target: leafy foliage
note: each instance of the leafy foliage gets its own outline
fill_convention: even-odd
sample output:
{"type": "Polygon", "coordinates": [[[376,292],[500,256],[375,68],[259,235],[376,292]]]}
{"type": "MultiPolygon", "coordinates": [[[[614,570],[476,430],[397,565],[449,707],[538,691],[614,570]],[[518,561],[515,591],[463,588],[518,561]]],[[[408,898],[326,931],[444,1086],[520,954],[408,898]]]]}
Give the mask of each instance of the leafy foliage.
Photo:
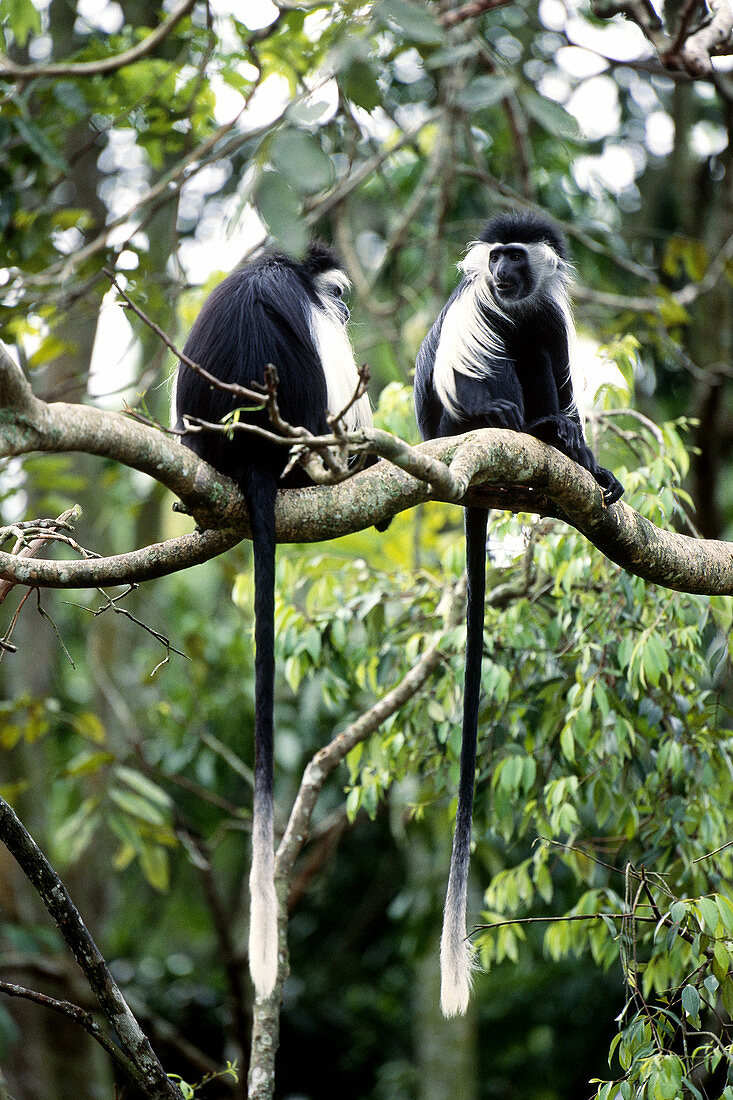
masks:
{"type": "MultiPolygon", "coordinates": [[[[174,337],[184,337],[207,290],[265,236],[298,254],[314,230],[339,246],[355,281],[352,332],[360,361],[368,360],[382,425],[413,443],[417,436],[407,384],[419,344],[456,280],[455,263],[491,208],[522,201],[544,206],[567,227],[579,273],[577,318],[620,371],[641,412],[663,427],[621,412],[614,387],[602,389],[590,427],[636,508],[664,527],[686,529],[693,502],[703,531],[730,531],[730,253],[730,112],[717,85],[685,83],[602,56],[619,25],[593,15],[588,4],[506,5],[450,30],[436,7],[410,0],[318,2],[252,29],[250,13],[191,12],[154,52],[104,74],[4,80],[0,140],[1,331],[45,397],[93,394],[119,408],[124,398],[165,420],[170,357],[134,317],[124,340],[106,338],[102,380],[87,377],[110,266],[144,310],[174,337]],[[593,119],[581,107],[599,95],[593,119]]],[[[586,1098],[591,1074],[598,1098],[731,1100],[731,880],[730,603],[662,591],[624,574],[559,523],[494,515],[473,871],[484,905],[474,938],[486,973],[476,981],[476,1040],[467,1032],[450,1043],[425,1007],[456,788],[463,630],[443,623],[463,567],[460,510],[437,504],[326,548],[281,547],[278,559],[277,798],[289,806],[308,758],[440,643],[444,658],[428,689],[354,752],[323,792],[292,900],[292,972],[284,1023],[283,1091],[323,1096],[324,1080],[307,1078],[319,1049],[331,1068],[334,1096],[417,1097],[428,1069],[414,1055],[437,1043],[448,1089],[458,1088],[446,1052],[466,1047],[481,1097],[586,1098]]],[[[111,611],[97,618],[46,593],[41,598],[78,669],[74,670],[30,598],[19,611],[19,653],[2,653],[1,792],[18,806],[59,867],[76,878],[129,997],[215,1063],[213,1089],[229,1085],[231,1049],[242,1051],[243,982],[252,723],[251,561],[245,548],[223,562],[131,594],[124,603],[188,654],[162,664],[160,642],[111,611]]],[[[143,544],[185,529],[156,491],[131,472],[46,454],[3,472],[0,493],[4,517],[57,513],[77,499],[85,505],[80,538],[101,553],[143,544]]],[[[0,0],[2,52],[21,64],[110,62],[147,38],[162,9],[108,31],[79,6],[0,0]]],[[[48,962],[61,946],[20,904],[0,924],[3,956],[48,962]]],[[[161,1031],[156,1037],[183,1090],[205,1093],[206,1070],[191,1065],[161,1031]]],[[[19,1037],[1,1009],[0,1059],[19,1037]]]]}

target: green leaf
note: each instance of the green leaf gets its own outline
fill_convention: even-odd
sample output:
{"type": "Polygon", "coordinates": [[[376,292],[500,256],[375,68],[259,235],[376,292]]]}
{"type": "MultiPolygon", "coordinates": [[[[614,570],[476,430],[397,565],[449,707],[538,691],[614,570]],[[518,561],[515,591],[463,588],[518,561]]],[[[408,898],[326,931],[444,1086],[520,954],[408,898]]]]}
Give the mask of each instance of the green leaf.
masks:
{"type": "Polygon", "coordinates": [[[54,839],[63,859],[69,862],[74,862],[82,855],[92,838],[99,822],[98,805],[98,800],[94,798],[87,798],[79,807],[60,827],[57,831],[54,839]]]}
{"type": "Polygon", "coordinates": [[[68,166],[64,158],[41,129],[28,119],[16,115],[11,120],[22,140],[36,153],[43,162],[57,172],[67,173],[68,166]]]}
{"type": "Polygon", "coordinates": [[[129,786],[147,800],[158,805],[164,809],[170,808],[173,803],[169,795],[159,786],[147,777],[136,770],[125,766],[118,766],[115,770],[116,777],[129,786]]]}
{"type": "Polygon", "coordinates": [[[723,895],[718,895],[716,899],[718,910],[728,936],[733,937],[733,905],[729,899],[723,895]]]}
{"type": "Polygon", "coordinates": [[[282,128],[275,134],[269,149],[270,160],[290,185],[303,194],[311,194],[325,190],[333,184],[334,172],[331,161],[315,138],[304,130],[288,128],[282,128]]]}
{"type": "Polygon", "coordinates": [[[695,986],[688,984],[683,989],[681,998],[684,1011],[696,1027],[700,1027],[699,1013],[701,1000],[699,993],[695,986]]]}
{"type": "Polygon", "coordinates": [[[492,106],[506,96],[512,90],[512,82],[508,77],[487,75],[477,77],[470,81],[465,87],[461,89],[456,98],[458,106],[467,111],[471,112],[492,106]]]}
{"type": "Polygon", "coordinates": [[[96,744],[104,744],[106,740],[106,734],[104,726],[98,716],[92,712],[84,712],[74,717],[71,724],[77,734],[96,744]]]}
{"type": "Polygon", "coordinates": [[[377,78],[377,72],[372,62],[367,44],[362,38],[350,37],[341,42],[331,55],[331,60],[341,91],[347,99],[368,111],[374,110],[381,102],[381,95],[377,78]]]}
{"type": "Polygon", "coordinates": [[[278,172],[264,171],[261,177],[254,196],[258,211],[272,236],[285,251],[297,257],[305,255],[308,243],[308,230],[301,216],[301,203],[284,178],[278,172]]]}
{"type": "Polygon", "coordinates": [[[471,41],[443,48],[431,53],[425,64],[427,68],[432,69],[455,65],[460,62],[475,56],[482,47],[481,41],[477,38],[471,41]]]}
{"type": "Polygon", "coordinates": [[[563,729],[560,736],[560,744],[563,754],[567,760],[572,764],[575,760],[575,743],[571,726],[568,724],[563,729]]]}
{"type": "Polygon", "coordinates": [[[733,1016],[733,981],[729,978],[725,978],[721,981],[720,992],[721,999],[725,1009],[729,1016],[733,1016]]]}
{"type": "Polygon", "coordinates": [[[95,773],[101,768],[113,762],[115,758],[113,753],[104,751],[90,752],[85,750],[72,758],[63,770],[62,774],[71,777],[76,777],[95,773]]]}
{"type": "Polygon", "coordinates": [[[687,905],[682,901],[675,901],[670,908],[670,916],[673,922],[676,924],[680,923],[685,917],[687,913],[687,905]]]}
{"type": "Polygon", "coordinates": [[[30,35],[39,35],[42,30],[41,15],[31,0],[0,0],[0,23],[10,25],[16,43],[20,50],[24,48],[30,35]]]}
{"type": "Polygon", "coordinates": [[[716,903],[712,898],[702,897],[697,900],[696,904],[702,916],[706,930],[710,936],[715,936],[717,927],[720,917],[716,903]]]}
{"type": "Polygon", "coordinates": [[[113,788],[109,793],[109,797],[128,815],[146,823],[157,826],[165,826],[167,819],[163,814],[145,798],[139,795],[113,788]]]}
{"type": "Polygon", "coordinates": [[[168,851],[158,845],[144,844],[140,853],[140,865],[146,879],[154,889],[160,892],[166,892],[169,886],[170,878],[168,851]]]}
{"type": "Polygon", "coordinates": [[[409,0],[382,0],[372,8],[374,16],[384,25],[416,43],[428,45],[440,44],[444,41],[445,33],[438,23],[434,14],[428,9],[409,0]]]}
{"type": "Polygon", "coordinates": [[[377,80],[376,72],[370,63],[356,59],[338,73],[338,82],[345,97],[357,105],[368,111],[374,110],[381,102],[381,96],[377,80]]]}
{"type": "Polygon", "coordinates": [[[566,140],[579,139],[579,128],[576,119],[571,115],[558,103],[533,92],[525,92],[521,98],[527,112],[541,128],[553,136],[566,140]]]}
{"type": "Polygon", "coordinates": [[[346,802],[346,811],[349,822],[353,824],[361,804],[361,789],[355,787],[348,791],[346,802]]]}

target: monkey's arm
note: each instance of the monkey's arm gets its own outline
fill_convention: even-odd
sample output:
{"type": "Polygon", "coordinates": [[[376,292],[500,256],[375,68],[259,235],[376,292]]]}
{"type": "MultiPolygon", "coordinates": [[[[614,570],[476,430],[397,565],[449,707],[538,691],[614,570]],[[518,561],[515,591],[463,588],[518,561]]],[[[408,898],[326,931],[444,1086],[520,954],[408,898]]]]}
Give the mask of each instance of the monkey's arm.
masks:
{"type": "Polygon", "coordinates": [[[446,408],[442,410],[438,435],[460,434],[477,428],[494,427],[520,431],[525,430],[522,392],[513,367],[505,361],[497,361],[496,368],[490,375],[478,377],[455,372],[456,402],[461,412],[459,417],[446,408]]]}
{"type": "Polygon", "coordinates": [[[430,439],[442,434],[438,429],[442,408],[435,389],[433,371],[443,320],[446,310],[444,309],[434,323],[420,346],[416,361],[414,381],[414,401],[417,423],[423,439],[430,439]]]}
{"type": "Polygon", "coordinates": [[[584,437],[580,423],[562,413],[541,418],[528,425],[526,429],[528,433],[558,449],[590,472],[603,490],[604,501],[608,506],[623,496],[624,488],[611,472],[599,465],[584,437]]]}
{"type": "Polygon", "coordinates": [[[542,352],[537,373],[537,380],[542,398],[540,407],[544,409],[545,415],[530,419],[525,429],[528,433],[558,449],[590,472],[603,490],[605,504],[611,504],[623,494],[623,487],[611,472],[599,465],[586,441],[574,396],[569,368],[565,367],[561,371],[555,368],[556,362],[566,362],[567,344],[554,359],[545,348],[542,352]]]}

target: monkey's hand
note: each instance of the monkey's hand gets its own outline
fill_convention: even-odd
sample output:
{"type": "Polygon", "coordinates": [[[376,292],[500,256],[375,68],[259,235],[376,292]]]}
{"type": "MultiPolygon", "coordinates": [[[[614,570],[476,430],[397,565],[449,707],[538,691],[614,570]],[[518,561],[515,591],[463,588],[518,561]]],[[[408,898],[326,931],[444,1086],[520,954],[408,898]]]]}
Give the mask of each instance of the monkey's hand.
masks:
{"type": "Polygon", "coordinates": [[[536,438],[557,448],[582,465],[587,465],[578,455],[583,453],[587,448],[580,424],[561,414],[552,414],[536,420],[529,424],[526,430],[536,438]]]}
{"type": "Polygon", "coordinates": [[[502,428],[517,431],[525,430],[524,418],[518,405],[509,400],[501,399],[495,399],[478,414],[483,422],[483,426],[502,428]]]}
{"type": "Polygon", "coordinates": [[[604,504],[609,507],[624,494],[624,488],[612,473],[598,464],[583,435],[580,424],[566,416],[560,414],[542,418],[530,424],[527,430],[536,437],[556,447],[590,472],[594,477],[603,491],[604,504]]]}
{"type": "Polygon", "coordinates": [[[604,505],[609,506],[619,499],[624,494],[624,487],[610,471],[602,467],[598,466],[594,472],[594,475],[603,493],[604,505]]]}

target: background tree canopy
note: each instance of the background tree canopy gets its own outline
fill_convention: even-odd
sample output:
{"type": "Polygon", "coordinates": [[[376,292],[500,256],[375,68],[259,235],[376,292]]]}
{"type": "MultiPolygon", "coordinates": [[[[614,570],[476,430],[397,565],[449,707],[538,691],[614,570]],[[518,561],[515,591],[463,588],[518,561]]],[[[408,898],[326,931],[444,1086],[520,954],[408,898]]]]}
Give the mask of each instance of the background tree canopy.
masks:
{"type": "MultiPolygon", "coordinates": [[[[166,424],[173,353],[122,294],[180,347],[207,292],[267,239],[298,255],[314,232],[336,245],[353,279],[351,334],[359,361],[368,363],[377,423],[409,443],[418,441],[409,388],[416,350],[456,281],[456,263],[491,211],[520,204],[545,208],[568,232],[577,271],[576,301],[590,440],[627,487],[627,503],[664,529],[733,541],[733,49],[728,1],[652,4],[576,0],[364,3],[95,0],[0,0],[0,288],[0,335],[42,399],[124,410],[166,424]]],[[[434,502],[399,513],[383,535],[370,528],[328,543],[279,548],[276,791],[283,828],[309,759],[405,681],[414,688],[326,780],[289,887],[290,977],[285,986],[275,1096],[377,1100],[733,1099],[733,898],[730,596],[689,596],[630,576],[559,519],[493,511],[471,904],[482,965],[467,1018],[445,1022],[438,1011],[437,945],[456,791],[463,642],[461,508],[434,502]]],[[[0,587],[0,790],[64,879],[143,1029],[185,1096],[245,1097],[251,1021],[246,939],[253,675],[251,557],[245,541],[226,556],[135,589],[56,593],[0,587]]],[[[13,545],[20,521],[82,507],[72,540],[98,554],[115,554],[192,530],[162,485],[109,458],[50,452],[7,461],[0,472],[3,537],[13,545]]],[[[114,1062],[76,1023],[20,996],[0,1002],[0,1094],[26,1100],[113,1096],[114,1062]]],[[[91,1011],[96,1007],[75,963],[16,864],[0,846],[0,978],[91,1011]]]]}

